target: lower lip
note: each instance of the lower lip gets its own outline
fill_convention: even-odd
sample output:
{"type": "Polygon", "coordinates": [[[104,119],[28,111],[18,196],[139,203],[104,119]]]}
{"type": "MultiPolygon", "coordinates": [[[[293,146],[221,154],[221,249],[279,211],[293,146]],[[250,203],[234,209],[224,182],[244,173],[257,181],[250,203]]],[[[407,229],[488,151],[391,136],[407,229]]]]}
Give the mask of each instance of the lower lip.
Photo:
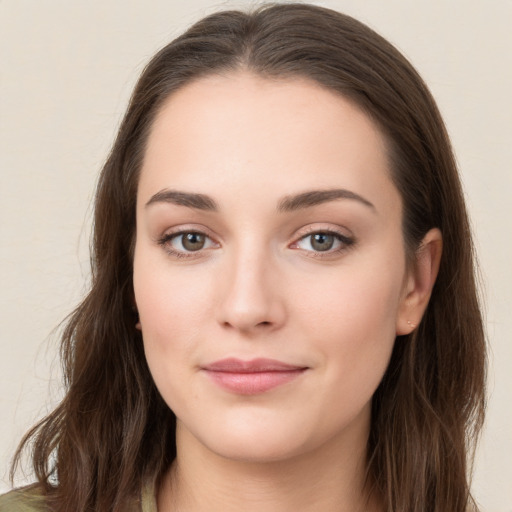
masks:
{"type": "Polygon", "coordinates": [[[254,395],[263,393],[287,383],[299,377],[306,369],[295,369],[297,370],[254,372],[243,372],[238,373],[234,372],[212,371],[206,370],[207,375],[217,384],[221,387],[234,393],[245,395],[254,395]]]}

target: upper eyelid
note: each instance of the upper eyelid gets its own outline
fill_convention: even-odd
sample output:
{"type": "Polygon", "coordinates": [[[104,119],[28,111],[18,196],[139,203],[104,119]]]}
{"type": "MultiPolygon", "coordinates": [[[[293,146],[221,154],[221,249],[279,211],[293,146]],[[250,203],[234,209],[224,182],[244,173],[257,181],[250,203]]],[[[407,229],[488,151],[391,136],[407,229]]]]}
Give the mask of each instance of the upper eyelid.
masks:
{"type": "Polygon", "coordinates": [[[173,227],[169,227],[161,232],[161,235],[157,236],[158,239],[168,236],[175,236],[180,234],[193,233],[198,233],[203,234],[214,240],[217,238],[212,232],[212,231],[205,226],[201,225],[189,224],[181,224],[173,227]]]}
{"type": "MultiPolygon", "coordinates": [[[[294,234],[290,235],[288,245],[293,244],[306,237],[316,233],[326,233],[336,235],[346,239],[353,239],[355,238],[351,231],[346,227],[327,225],[327,223],[322,223],[318,222],[307,225],[294,231],[294,234]]],[[[210,229],[203,225],[193,224],[183,224],[168,228],[162,232],[162,234],[156,237],[156,241],[161,242],[163,238],[168,238],[188,233],[199,233],[205,235],[217,244],[221,243],[222,238],[213,233],[210,229]]]]}
{"type": "MultiPolygon", "coordinates": [[[[210,240],[213,244],[218,246],[219,242],[213,237],[203,231],[189,229],[187,230],[180,230],[173,232],[166,232],[161,236],[157,238],[157,242],[161,244],[169,242],[174,239],[181,236],[188,234],[194,233],[198,234],[203,235],[210,240]]],[[[199,252],[204,249],[196,251],[199,252]]]]}
{"type": "Polygon", "coordinates": [[[346,235],[341,233],[337,231],[327,230],[315,230],[311,232],[301,236],[295,239],[296,240],[289,245],[294,245],[303,240],[313,235],[318,234],[326,234],[332,236],[336,238],[341,242],[347,245],[352,245],[355,241],[353,236],[346,235]]]}
{"type": "Polygon", "coordinates": [[[154,238],[154,243],[163,248],[166,252],[175,257],[180,257],[190,259],[198,258],[204,251],[208,251],[219,246],[220,245],[217,239],[209,234],[210,230],[203,226],[199,227],[196,225],[179,225],[166,229],[154,238]],[[214,247],[203,248],[196,251],[189,251],[177,249],[171,246],[172,240],[176,237],[182,236],[188,233],[197,233],[203,235],[213,243],[214,247]]]}
{"type": "Polygon", "coordinates": [[[219,245],[217,241],[206,233],[196,229],[178,229],[175,231],[170,231],[166,230],[161,236],[156,238],[156,243],[160,246],[171,256],[175,258],[187,260],[194,260],[201,257],[204,252],[212,249],[212,247],[201,248],[196,251],[183,250],[172,247],[172,241],[174,238],[182,236],[189,233],[195,233],[203,235],[211,241],[215,245],[219,245]]]}
{"type": "Polygon", "coordinates": [[[308,250],[305,251],[316,257],[327,257],[341,251],[352,247],[356,244],[357,240],[352,231],[345,227],[339,226],[325,225],[328,223],[314,223],[304,227],[304,230],[298,230],[297,234],[294,237],[294,239],[288,246],[296,250],[301,249],[296,245],[300,242],[310,236],[321,233],[331,235],[337,238],[343,247],[332,251],[319,252],[308,250]]]}
{"type": "Polygon", "coordinates": [[[354,238],[354,236],[350,230],[341,226],[337,227],[322,225],[319,223],[317,224],[311,224],[303,228],[296,231],[295,239],[298,240],[315,233],[327,233],[331,234],[338,235],[345,238],[354,238]]]}

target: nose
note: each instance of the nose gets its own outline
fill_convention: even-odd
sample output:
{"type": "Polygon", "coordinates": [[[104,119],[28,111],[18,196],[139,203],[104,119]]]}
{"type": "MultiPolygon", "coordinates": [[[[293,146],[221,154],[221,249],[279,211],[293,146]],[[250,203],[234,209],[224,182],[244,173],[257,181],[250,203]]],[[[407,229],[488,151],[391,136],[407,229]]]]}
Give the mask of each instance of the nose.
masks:
{"type": "Polygon", "coordinates": [[[223,284],[218,311],[218,319],[223,328],[232,329],[248,335],[276,330],[284,324],[286,316],[286,310],[284,302],[284,291],[280,285],[279,272],[272,258],[259,252],[248,254],[249,251],[243,251],[226,261],[226,267],[224,275],[218,275],[223,284]]]}

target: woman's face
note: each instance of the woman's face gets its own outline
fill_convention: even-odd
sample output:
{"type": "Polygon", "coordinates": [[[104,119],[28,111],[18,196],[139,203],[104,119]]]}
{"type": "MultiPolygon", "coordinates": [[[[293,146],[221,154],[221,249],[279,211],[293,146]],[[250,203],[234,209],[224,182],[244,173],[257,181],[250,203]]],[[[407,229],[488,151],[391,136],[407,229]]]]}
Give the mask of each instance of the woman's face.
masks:
{"type": "Polygon", "coordinates": [[[152,127],[140,179],[137,203],[137,230],[134,263],[134,287],[148,365],[159,391],[177,417],[180,433],[205,449],[227,457],[246,460],[279,460],[322,448],[366,443],[370,417],[370,402],[388,364],[396,334],[407,320],[404,312],[408,283],[401,225],[401,198],[391,180],[384,139],[372,121],[350,102],[306,80],[268,80],[246,73],[202,78],[170,96],[152,127]]]}

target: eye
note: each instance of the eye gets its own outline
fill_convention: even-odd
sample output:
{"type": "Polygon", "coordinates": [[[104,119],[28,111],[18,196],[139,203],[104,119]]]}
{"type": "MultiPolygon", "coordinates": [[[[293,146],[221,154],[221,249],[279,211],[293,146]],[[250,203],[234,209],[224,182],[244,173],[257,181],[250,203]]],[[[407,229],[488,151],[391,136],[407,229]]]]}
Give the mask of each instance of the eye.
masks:
{"type": "Polygon", "coordinates": [[[347,248],[354,243],[353,239],[335,232],[327,231],[317,231],[302,237],[291,248],[296,248],[317,253],[334,253],[347,248]]]}
{"type": "Polygon", "coordinates": [[[189,251],[196,251],[200,250],[204,248],[207,240],[207,238],[204,234],[192,232],[190,233],[185,233],[177,235],[171,239],[171,243],[176,242],[179,247],[174,246],[178,249],[189,251]]]}
{"type": "Polygon", "coordinates": [[[177,256],[181,256],[185,257],[189,254],[213,247],[217,245],[210,237],[203,233],[195,231],[184,231],[182,232],[166,234],[158,242],[165,247],[168,252],[177,256]]]}

